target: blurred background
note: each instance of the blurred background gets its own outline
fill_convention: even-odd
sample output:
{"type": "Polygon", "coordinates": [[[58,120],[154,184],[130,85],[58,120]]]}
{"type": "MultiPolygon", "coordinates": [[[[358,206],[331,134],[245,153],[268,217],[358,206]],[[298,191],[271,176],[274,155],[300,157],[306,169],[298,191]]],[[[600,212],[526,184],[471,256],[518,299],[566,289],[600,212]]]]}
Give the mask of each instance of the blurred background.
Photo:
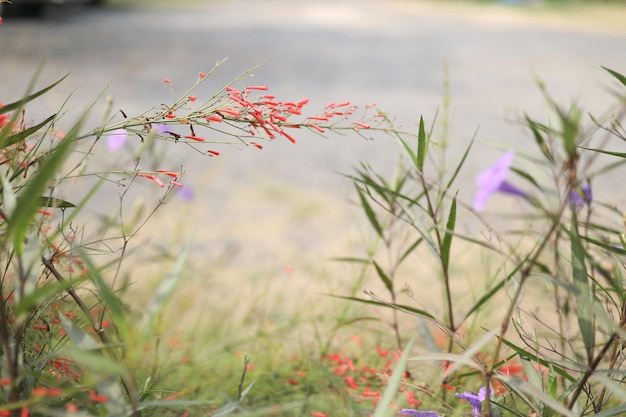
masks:
{"type": "MultiPolygon", "coordinates": [[[[460,184],[460,198],[471,202],[476,173],[493,163],[505,149],[534,151],[532,137],[519,122],[526,113],[545,122],[548,109],[535,80],[542,80],[555,100],[565,106],[575,101],[583,110],[603,118],[615,103],[611,90],[618,87],[599,65],[626,73],[626,1],[512,1],[324,0],[134,1],[102,0],[89,4],[29,4],[16,0],[3,7],[4,22],[0,27],[0,102],[11,102],[20,98],[41,65],[36,87],[42,87],[71,72],[67,80],[28,109],[27,120],[36,121],[58,110],[68,99],[67,125],[105,89],[115,108],[131,116],[183,94],[196,81],[199,72],[208,72],[218,60],[229,58],[195,95],[204,99],[251,67],[254,77],[234,84],[240,87],[250,84],[268,85],[271,93],[289,102],[309,98],[309,113],[320,111],[328,102],[348,100],[362,108],[374,102],[408,130],[415,130],[420,116],[435,126],[434,137],[448,133],[450,165],[458,160],[473,136],[477,141],[460,184]],[[447,117],[443,104],[449,98],[447,117]]],[[[354,134],[319,136],[302,130],[296,146],[284,139],[266,143],[263,150],[224,146],[219,157],[205,158],[181,146],[167,148],[163,169],[177,170],[184,164],[184,183],[195,194],[191,202],[173,198],[140,238],[156,255],[175,252],[186,236],[195,236],[194,263],[201,276],[190,292],[211,284],[205,278],[219,274],[222,285],[214,293],[235,292],[251,299],[240,286],[243,282],[265,282],[266,291],[284,291],[285,301],[294,302],[290,294],[341,288],[351,277],[327,260],[361,251],[366,229],[347,177],[361,161],[367,161],[387,176],[393,174],[401,147],[390,137],[377,136],[368,141],[354,134]]],[[[113,183],[101,189],[93,212],[105,217],[116,211],[119,191],[113,183]]],[[[127,208],[132,211],[141,199],[149,206],[159,195],[153,184],[146,184],[127,208]]],[[[616,191],[611,179],[595,184],[598,198],[616,191]]],[[[92,124],[96,126],[105,107],[104,97],[93,107],[92,124]]],[[[110,156],[108,161],[132,167],[132,154],[110,156]]],[[[460,226],[470,228],[473,219],[463,217],[460,226]]],[[[495,196],[492,209],[505,201],[495,196]]],[[[614,144],[610,149],[623,150],[625,144],[614,144]]],[[[103,143],[96,149],[107,155],[103,143]]]]}

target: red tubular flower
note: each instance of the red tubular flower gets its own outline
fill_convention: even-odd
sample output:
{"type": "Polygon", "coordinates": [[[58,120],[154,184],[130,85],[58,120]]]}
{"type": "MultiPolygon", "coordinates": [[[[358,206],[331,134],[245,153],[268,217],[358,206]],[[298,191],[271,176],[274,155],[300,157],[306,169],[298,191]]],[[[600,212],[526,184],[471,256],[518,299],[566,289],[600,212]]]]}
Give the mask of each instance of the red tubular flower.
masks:
{"type": "Polygon", "coordinates": [[[357,389],[359,388],[353,378],[347,375],[344,378],[349,387],[356,390],[357,389]]]}
{"type": "Polygon", "coordinates": [[[204,138],[192,135],[188,135],[184,137],[186,138],[195,141],[200,142],[204,142],[205,140],[204,138]]]}
{"type": "Polygon", "coordinates": [[[199,72],[199,79],[204,79],[206,76],[206,74],[202,72],[199,72]]]}
{"type": "MultiPolygon", "coordinates": [[[[282,132],[281,130],[281,134],[291,142],[295,144],[296,143],[296,139],[292,136],[287,133],[283,130],[282,132]]],[[[259,149],[261,149],[260,146],[259,149]]]]}
{"type": "Polygon", "coordinates": [[[257,86],[249,86],[245,88],[248,90],[259,90],[264,91],[268,90],[268,86],[261,86],[255,85],[257,86]]]}
{"type": "Polygon", "coordinates": [[[370,126],[364,123],[360,122],[354,122],[353,124],[357,126],[365,129],[369,129],[370,127],[370,126]]]}
{"type": "Polygon", "coordinates": [[[213,114],[215,115],[210,115],[206,117],[207,121],[220,122],[222,122],[223,118],[223,117],[217,114],[213,114]]]}
{"type": "Polygon", "coordinates": [[[156,182],[159,187],[163,188],[165,184],[163,183],[161,179],[160,179],[154,175],[150,174],[137,174],[140,176],[153,181],[156,182]]]}
{"type": "Polygon", "coordinates": [[[197,99],[197,97],[193,96],[188,96],[188,100],[191,102],[195,102],[197,99]]]}
{"type": "Polygon", "coordinates": [[[224,113],[237,117],[241,115],[241,114],[239,111],[228,108],[222,108],[224,109],[220,109],[219,112],[224,113]]]}
{"type": "MultiPolygon", "coordinates": [[[[263,146],[255,142],[250,142],[250,146],[251,145],[261,150],[262,148],[263,150],[263,146]]],[[[288,135],[285,134],[285,132],[283,132],[283,136],[284,134],[289,139],[288,135]]],[[[294,142],[295,144],[295,139],[291,142],[294,142]]]]}
{"type": "Polygon", "coordinates": [[[324,413],[313,411],[315,412],[311,412],[311,414],[315,417],[328,417],[328,415],[324,413]]]}
{"type": "Polygon", "coordinates": [[[109,399],[107,396],[98,394],[95,391],[91,390],[88,393],[88,395],[89,399],[95,403],[104,403],[109,401],[109,399]]]}
{"type": "Polygon", "coordinates": [[[208,150],[207,153],[211,156],[218,156],[219,154],[219,152],[214,150],[208,150]]]}
{"type": "Polygon", "coordinates": [[[316,130],[321,133],[324,133],[324,129],[315,124],[311,123],[311,124],[306,125],[316,130]]]}

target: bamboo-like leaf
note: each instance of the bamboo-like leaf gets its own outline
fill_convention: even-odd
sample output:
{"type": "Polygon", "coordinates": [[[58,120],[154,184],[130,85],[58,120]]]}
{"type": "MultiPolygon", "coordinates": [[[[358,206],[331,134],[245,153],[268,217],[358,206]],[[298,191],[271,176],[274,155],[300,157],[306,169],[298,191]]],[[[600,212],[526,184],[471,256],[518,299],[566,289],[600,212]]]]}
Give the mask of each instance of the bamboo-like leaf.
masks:
{"type": "Polygon", "coordinates": [[[594,374],[594,378],[598,379],[602,385],[606,388],[623,403],[626,403],[626,391],[623,387],[623,382],[617,382],[613,379],[601,373],[597,372],[594,374]]]}
{"type": "Polygon", "coordinates": [[[622,159],[626,158],[626,153],[611,151],[609,151],[601,149],[589,148],[580,146],[581,149],[585,149],[586,150],[604,154],[617,157],[622,159]]]}
{"type": "Polygon", "coordinates": [[[104,304],[109,310],[112,318],[120,330],[123,331],[128,330],[126,314],[122,306],[122,302],[102,276],[98,267],[92,260],[88,253],[82,248],[76,249],[88,270],[88,279],[92,281],[97,289],[98,293],[104,304]]]}
{"type": "Polygon", "coordinates": [[[616,415],[620,415],[624,413],[626,413],[626,404],[622,404],[612,408],[604,410],[598,413],[593,414],[593,417],[611,417],[616,415]]]}
{"type": "Polygon", "coordinates": [[[525,171],[521,170],[520,169],[511,167],[510,170],[514,172],[514,173],[518,175],[531,184],[540,191],[544,191],[542,187],[538,184],[534,177],[525,171]]]}
{"type": "Polygon", "coordinates": [[[22,140],[24,140],[34,134],[40,129],[45,126],[49,124],[58,115],[54,114],[45,120],[36,125],[23,130],[12,135],[7,137],[2,143],[0,147],[3,148],[10,146],[22,140]]]}
{"type": "Polygon", "coordinates": [[[39,199],[48,185],[53,179],[71,149],[76,135],[67,135],[54,150],[49,153],[44,162],[32,176],[26,185],[20,192],[18,197],[20,209],[13,214],[8,220],[7,228],[7,232],[11,237],[17,254],[21,253],[26,232],[29,223],[36,212],[40,208],[39,199]]]}
{"type": "Polygon", "coordinates": [[[441,256],[442,262],[442,266],[444,270],[448,270],[451,250],[452,239],[453,239],[456,221],[456,208],[457,210],[456,195],[452,201],[449,213],[446,227],[446,231],[442,243],[441,256]]]}
{"type": "Polygon", "coordinates": [[[3,201],[5,214],[11,218],[16,209],[17,205],[17,198],[9,180],[2,174],[2,185],[3,183],[2,191],[3,201]]]}
{"type": "Polygon", "coordinates": [[[476,133],[475,133],[468,145],[461,159],[457,165],[453,173],[448,182],[442,195],[445,195],[451,187],[454,182],[461,171],[466,161],[475,139],[476,133]]]}
{"type": "Polygon", "coordinates": [[[577,417],[577,415],[562,404],[549,396],[531,384],[517,377],[497,374],[494,378],[502,382],[516,391],[520,391],[528,395],[537,401],[540,401],[541,403],[566,417],[577,417]]]}
{"type": "Polygon", "coordinates": [[[364,299],[356,297],[344,296],[339,296],[330,294],[330,296],[346,300],[352,301],[379,306],[397,309],[398,310],[413,314],[433,320],[436,318],[429,313],[423,310],[417,309],[413,307],[401,304],[393,303],[386,303],[378,301],[368,299],[364,299]]]}
{"type": "Polygon", "coordinates": [[[410,159],[415,166],[419,166],[419,149],[417,155],[414,150],[411,147],[403,138],[398,135],[396,137],[400,142],[407,153],[409,155],[410,159]]]}
{"type": "Polygon", "coordinates": [[[525,115],[525,119],[528,126],[531,130],[533,134],[535,140],[539,148],[542,153],[550,162],[554,162],[554,157],[551,151],[547,145],[542,133],[550,133],[550,129],[548,127],[533,120],[527,115],[525,115]]]}
{"type": "Polygon", "coordinates": [[[380,402],[378,404],[374,412],[373,417],[385,417],[397,393],[404,373],[406,369],[407,362],[409,358],[411,350],[417,337],[415,334],[410,340],[404,348],[402,355],[393,372],[390,380],[380,402]]]}
{"type": "Polygon", "coordinates": [[[57,81],[50,85],[30,95],[15,102],[7,104],[1,107],[0,108],[0,115],[14,110],[19,109],[25,105],[25,104],[46,93],[52,89],[66,78],[70,74],[68,73],[57,81]]]}
{"type": "Polygon", "coordinates": [[[601,66],[601,68],[610,74],[626,87],[626,77],[623,75],[615,71],[603,66],[601,66]]]}
{"type": "Polygon", "coordinates": [[[417,166],[421,173],[423,171],[426,157],[427,153],[427,144],[423,116],[420,116],[419,128],[418,135],[417,162],[417,166]]]}
{"type": "Polygon", "coordinates": [[[412,244],[406,249],[398,259],[398,263],[402,263],[420,244],[423,240],[423,239],[424,238],[420,237],[412,244]]]}
{"type": "MultiPolygon", "coordinates": [[[[525,374],[529,383],[542,392],[544,392],[544,386],[541,374],[537,371],[534,365],[530,360],[530,357],[524,356],[520,356],[521,363],[525,374]]],[[[543,415],[544,411],[543,408],[543,404],[535,400],[535,405],[539,411],[539,415],[543,415]]]]}
{"type": "Polygon", "coordinates": [[[367,200],[367,199],[361,188],[355,185],[358,194],[361,202],[361,205],[370,223],[380,238],[384,238],[383,233],[382,227],[378,221],[375,213],[367,200]]]}
{"type": "Polygon", "coordinates": [[[576,214],[574,210],[570,230],[572,267],[573,282],[576,289],[576,304],[578,323],[587,355],[588,361],[593,357],[594,341],[594,335],[592,311],[592,296],[585,264],[585,251],[578,233],[576,214]]]}
{"type": "Polygon", "coordinates": [[[552,398],[556,398],[557,394],[558,384],[558,380],[555,372],[554,367],[551,363],[548,368],[548,393],[552,398]]]}
{"type": "Polygon", "coordinates": [[[394,293],[393,284],[391,280],[378,263],[374,260],[372,260],[372,264],[373,264],[376,270],[379,277],[382,281],[389,292],[393,294],[394,293]]]}
{"type": "Polygon", "coordinates": [[[494,337],[500,333],[500,327],[490,330],[492,331],[487,332],[481,337],[471,346],[459,355],[454,355],[458,357],[453,361],[453,364],[447,371],[450,376],[452,374],[463,365],[474,364],[472,365],[468,365],[477,369],[482,369],[480,365],[477,364],[471,359],[488,344],[493,342],[494,337]]]}
{"type": "Polygon", "coordinates": [[[163,308],[168,299],[170,298],[179,280],[190,252],[193,240],[189,239],[184,246],[178,255],[175,263],[168,275],[162,280],[157,289],[141,320],[140,326],[144,331],[148,329],[148,325],[152,323],[154,319],[163,308]]]}
{"type": "Polygon", "coordinates": [[[39,207],[54,208],[74,208],[77,206],[72,203],[62,199],[53,197],[45,196],[39,196],[38,203],[39,207]]]}
{"type": "MultiPolygon", "coordinates": [[[[518,353],[522,357],[528,357],[539,363],[541,365],[545,367],[550,367],[552,364],[546,360],[541,358],[536,355],[536,353],[530,352],[514,344],[506,339],[503,339],[504,344],[514,351],[518,353]]],[[[559,367],[553,369],[556,373],[570,382],[575,381],[575,378],[561,368],[559,367]]]]}

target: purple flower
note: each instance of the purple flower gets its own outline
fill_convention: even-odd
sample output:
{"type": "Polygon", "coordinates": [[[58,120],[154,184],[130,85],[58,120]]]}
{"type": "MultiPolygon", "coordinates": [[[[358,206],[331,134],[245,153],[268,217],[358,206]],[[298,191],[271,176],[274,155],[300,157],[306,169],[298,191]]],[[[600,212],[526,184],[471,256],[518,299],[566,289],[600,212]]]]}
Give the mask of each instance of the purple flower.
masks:
{"type": "MultiPolygon", "coordinates": [[[[471,392],[457,393],[454,395],[459,398],[463,399],[469,402],[472,408],[473,416],[476,417],[480,417],[481,414],[482,404],[487,398],[486,391],[486,387],[481,387],[477,395],[471,392]]],[[[494,395],[493,390],[491,390],[490,396],[494,395]]]]}
{"type": "Polygon", "coordinates": [[[120,128],[111,132],[111,135],[107,137],[107,145],[110,151],[114,152],[123,147],[126,141],[127,137],[127,130],[120,128]]]}
{"type": "Polygon", "coordinates": [[[569,199],[571,208],[581,208],[586,205],[590,205],[593,199],[592,190],[590,185],[586,185],[579,188],[573,189],[571,191],[569,199]]]}
{"type": "Polygon", "coordinates": [[[165,124],[160,123],[158,124],[153,124],[151,130],[156,134],[161,135],[167,132],[168,130],[168,126],[165,124]]]}
{"type": "Polygon", "coordinates": [[[186,185],[180,188],[179,187],[177,194],[179,198],[186,202],[191,202],[194,200],[195,194],[192,188],[186,185]]]}
{"type": "Polygon", "coordinates": [[[506,176],[514,157],[514,151],[509,151],[500,157],[494,166],[480,173],[476,180],[478,186],[478,190],[474,197],[473,206],[475,210],[479,211],[483,209],[490,195],[495,192],[500,192],[524,197],[528,197],[525,193],[506,181],[506,176]]]}
{"type": "Polygon", "coordinates": [[[411,409],[403,409],[398,413],[401,415],[406,415],[416,417],[443,417],[441,416],[440,416],[436,413],[432,411],[423,411],[411,409]]]}

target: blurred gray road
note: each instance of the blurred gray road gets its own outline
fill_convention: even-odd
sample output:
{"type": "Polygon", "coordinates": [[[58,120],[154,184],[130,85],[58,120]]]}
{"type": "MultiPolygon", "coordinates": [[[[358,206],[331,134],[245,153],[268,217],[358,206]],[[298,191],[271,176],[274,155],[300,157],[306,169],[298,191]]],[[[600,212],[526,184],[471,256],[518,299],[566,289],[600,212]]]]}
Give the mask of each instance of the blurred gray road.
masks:
{"type": "MultiPolygon", "coordinates": [[[[329,102],[347,100],[362,105],[375,102],[405,126],[412,128],[422,114],[429,124],[442,102],[445,62],[448,66],[451,97],[451,156],[458,156],[476,130],[479,143],[472,155],[461,195],[468,199],[473,191],[473,174],[491,163],[501,152],[485,144],[491,142],[522,149],[534,146],[528,134],[521,128],[507,122],[527,112],[541,119],[546,109],[532,76],[540,77],[557,100],[565,104],[576,99],[583,108],[600,115],[612,101],[605,87],[615,83],[596,66],[603,65],[626,73],[626,33],[612,34],[536,23],[530,18],[517,16],[515,12],[499,8],[497,12],[443,9],[408,1],[340,1],[234,0],[210,2],[198,7],[139,9],[53,9],[44,20],[6,20],[0,27],[0,97],[5,103],[19,98],[38,65],[44,62],[44,73],[38,83],[39,87],[71,71],[71,77],[42,101],[48,109],[34,108],[29,115],[38,117],[56,110],[70,92],[75,91],[70,101],[78,110],[84,107],[112,80],[108,93],[114,97],[116,106],[130,115],[172,98],[163,78],[172,79],[176,94],[182,94],[195,80],[199,71],[208,71],[216,61],[228,56],[219,76],[205,94],[256,64],[254,84],[269,84],[272,93],[286,101],[310,97],[309,111],[314,112],[329,102]]],[[[303,132],[296,146],[284,140],[270,144],[262,151],[223,148],[220,158],[189,159],[186,182],[196,185],[211,171],[216,175],[208,193],[197,196],[200,205],[224,198],[235,185],[275,181],[344,201],[350,184],[335,172],[347,172],[363,158],[389,173],[400,149],[391,139],[365,141],[355,135],[344,137],[330,135],[328,140],[303,132]]]]}

